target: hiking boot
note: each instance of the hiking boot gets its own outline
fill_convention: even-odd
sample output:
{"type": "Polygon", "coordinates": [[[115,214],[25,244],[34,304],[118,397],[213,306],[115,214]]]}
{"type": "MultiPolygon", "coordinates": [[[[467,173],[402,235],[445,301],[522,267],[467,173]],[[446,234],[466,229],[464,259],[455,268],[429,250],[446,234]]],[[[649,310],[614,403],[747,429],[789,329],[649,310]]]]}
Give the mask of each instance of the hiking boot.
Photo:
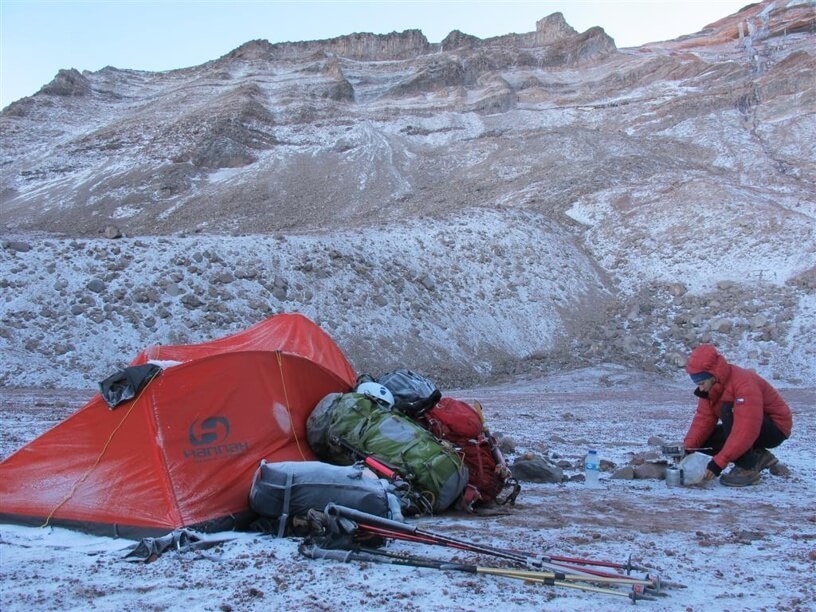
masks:
{"type": "Polygon", "coordinates": [[[764,449],[757,451],[758,458],[754,467],[754,471],[760,472],[777,464],[780,461],[769,451],[764,449]]]}
{"type": "Polygon", "coordinates": [[[780,462],[778,462],[770,467],[769,471],[772,475],[786,478],[790,476],[790,469],[786,466],[780,462]]]}
{"type": "Polygon", "coordinates": [[[758,470],[751,470],[735,466],[729,473],[723,474],[720,478],[720,483],[725,486],[734,487],[740,487],[753,485],[759,483],[760,479],[760,474],[758,470]]]}

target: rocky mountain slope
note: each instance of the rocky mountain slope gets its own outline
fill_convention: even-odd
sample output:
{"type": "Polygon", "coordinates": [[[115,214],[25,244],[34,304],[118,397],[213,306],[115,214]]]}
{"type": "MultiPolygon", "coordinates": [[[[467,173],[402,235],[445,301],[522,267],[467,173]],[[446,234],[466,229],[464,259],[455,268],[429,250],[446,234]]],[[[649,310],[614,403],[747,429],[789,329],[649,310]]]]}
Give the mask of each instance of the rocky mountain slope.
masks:
{"type": "Polygon", "coordinates": [[[481,39],[456,31],[433,45],[418,30],[384,35],[354,34],[327,41],[279,43],[252,41],[202,66],[158,74],[109,67],[93,73],[64,69],[38,93],[7,106],[0,115],[0,225],[4,233],[0,259],[0,384],[91,386],[148,344],[194,342],[237,331],[276,311],[302,311],[327,328],[359,370],[376,374],[401,365],[424,371],[446,386],[609,361],[674,375],[691,345],[712,340],[732,359],[793,384],[816,379],[816,7],[812,0],[765,0],[681,39],[622,50],[598,27],[579,34],[557,13],[539,21],[534,32],[481,39]]]}

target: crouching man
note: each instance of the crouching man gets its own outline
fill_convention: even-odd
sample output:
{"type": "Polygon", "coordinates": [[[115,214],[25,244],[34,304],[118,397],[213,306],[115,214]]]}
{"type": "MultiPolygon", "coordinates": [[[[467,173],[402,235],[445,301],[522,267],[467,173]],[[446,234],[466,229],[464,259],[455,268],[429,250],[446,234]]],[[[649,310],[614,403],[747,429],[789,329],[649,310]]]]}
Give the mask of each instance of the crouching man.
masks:
{"type": "Polygon", "coordinates": [[[703,452],[713,456],[707,467],[704,479],[709,481],[719,475],[732,461],[736,466],[719,478],[722,485],[737,487],[759,483],[761,471],[778,463],[778,459],[767,449],[777,447],[790,436],[792,428],[792,416],[788,405],[770,384],[754,372],[732,365],[711,345],[700,345],[691,352],[685,369],[697,387],[694,392],[698,399],[697,410],[684,441],[685,448],[712,448],[703,452]]]}

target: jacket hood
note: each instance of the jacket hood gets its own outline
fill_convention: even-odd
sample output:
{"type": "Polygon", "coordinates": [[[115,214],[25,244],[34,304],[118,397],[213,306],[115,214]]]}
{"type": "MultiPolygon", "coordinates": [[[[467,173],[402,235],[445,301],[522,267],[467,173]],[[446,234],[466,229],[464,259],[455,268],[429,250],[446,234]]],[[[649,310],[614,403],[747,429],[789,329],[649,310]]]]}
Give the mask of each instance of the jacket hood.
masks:
{"type": "Polygon", "coordinates": [[[722,383],[728,376],[730,369],[729,365],[723,356],[712,345],[704,344],[695,348],[691,353],[689,357],[685,368],[687,373],[692,374],[703,372],[707,372],[713,374],[722,383]]]}

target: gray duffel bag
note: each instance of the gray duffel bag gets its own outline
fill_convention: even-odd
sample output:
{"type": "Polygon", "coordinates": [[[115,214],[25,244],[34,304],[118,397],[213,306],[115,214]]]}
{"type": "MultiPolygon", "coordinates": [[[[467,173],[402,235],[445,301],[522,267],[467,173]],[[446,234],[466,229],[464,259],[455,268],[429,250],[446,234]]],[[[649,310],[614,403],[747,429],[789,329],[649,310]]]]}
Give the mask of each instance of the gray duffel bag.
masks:
{"type": "Polygon", "coordinates": [[[263,517],[279,520],[278,536],[282,536],[292,517],[305,517],[310,509],[322,511],[328,503],[350,507],[366,513],[394,520],[403,520],[399,498],[390,491],[391,485],[360,464],[348,466],[338,466],[317,461],[299,462],[295,461],[270,463],[262,461],[254,477],[249,497],[250,508],[263,517]]]}

